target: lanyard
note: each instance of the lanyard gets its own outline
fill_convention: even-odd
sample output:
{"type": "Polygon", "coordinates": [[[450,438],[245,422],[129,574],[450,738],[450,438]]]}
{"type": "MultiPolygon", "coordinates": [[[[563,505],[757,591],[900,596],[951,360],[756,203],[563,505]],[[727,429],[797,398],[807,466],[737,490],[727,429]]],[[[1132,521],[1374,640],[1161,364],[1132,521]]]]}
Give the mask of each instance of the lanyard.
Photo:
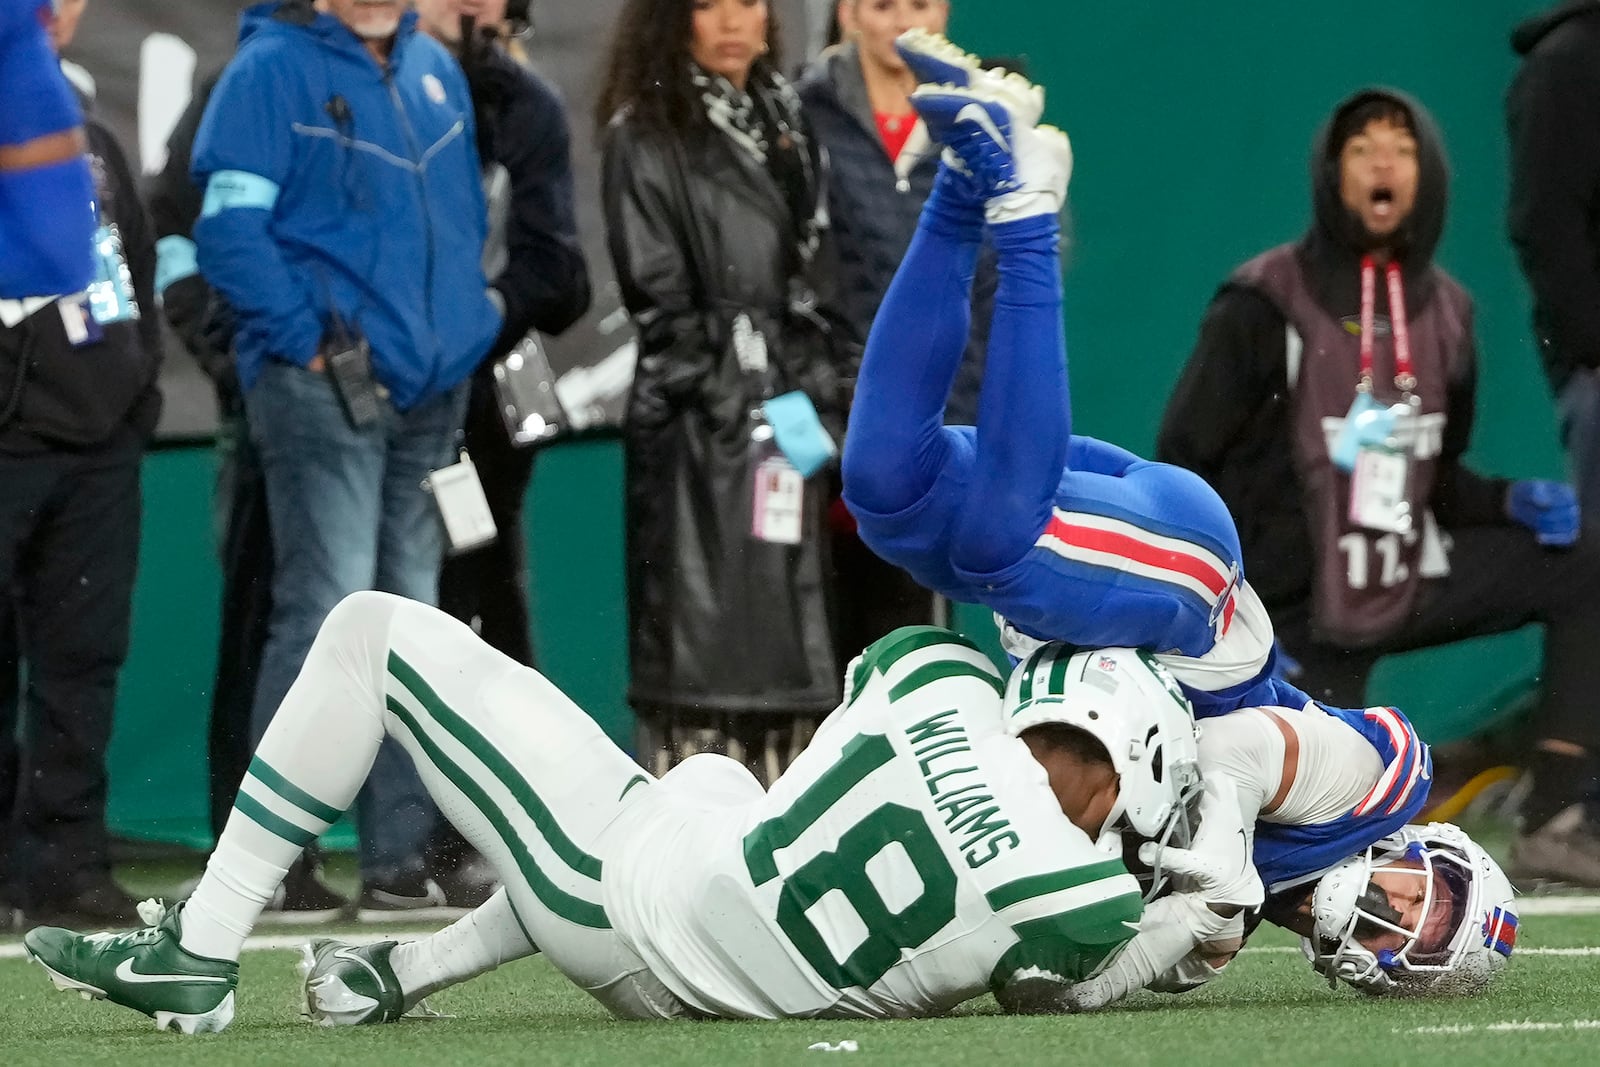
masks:
{"type": "MultiPolygon", "coordinates": [[[[1390,261],[1385,268],[1388,292],[1392,335],[1394,339],[1395,386],[1403,395],[1410,396],[1417,384],[1412,365],[1407,317],[1405,310],[1401,271],[1397,263],[1390,261]]],[[[1360,370],[1357,392],[1371,393],[1374,372],[1375,264],[1371,255],[1363,257],[1361,265],[1360,370]]]]}

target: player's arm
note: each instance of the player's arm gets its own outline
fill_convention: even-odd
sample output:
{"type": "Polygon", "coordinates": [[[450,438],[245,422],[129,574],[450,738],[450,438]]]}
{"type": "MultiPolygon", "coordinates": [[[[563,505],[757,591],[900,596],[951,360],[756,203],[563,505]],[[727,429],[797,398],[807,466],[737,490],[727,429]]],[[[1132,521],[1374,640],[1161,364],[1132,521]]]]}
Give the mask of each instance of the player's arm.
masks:
{"type": "Polygon", "coordinates": [[[1229,775],[1208,772],[1201,808],[1201,827],[1191,848],[1159,847],[1150,841],[1141,847],[1140,858],[1172,876],[1175,891],[1149,905],[1137,934],[1102,972],[1073,986],[1069,994],[1075,1012],[1098,1010],[1122,999],[1134,991],[1151,986],[1168,987],[1175,971],[1191,974],[1198,968],[1208,977],[1227,963],[1243,943],[1243,911],[1260,905],[1265,894],[1252,862],[1250,829],[1259,807],[1252,799],[1241,799],[1240,791],[1229,775]]]}
{"type": "Polygon", "coordinates": [[[1098,1010],[1143,987],[1176,992],[1203,984],[1225,967],[1243,943],[1243,909],[1261,905],[1265,892],[1253,864],[1255,821],[1280,807],[1293,783],[1299,753],[1295,733],[1274,713],[1259,707],[1205,720],[1199,741],[1200,763],[1206,782],[1200,829],[1192,849],[1165,848],[1158,857],[1180,891],[1151,904],[1139,933],[1104,973],[1073,988],[1077,1011],[1098,1010]]]}
{"type": "MultiPolygon", "coordinates": [[[[1017,1014],[1067,1013],[1081,1010],[1074,997],[1075,984],[1099,972],[1141,927],[1140,920],[1145,911],[1137,883],[1119,860],[1106,860],[1062,873],[1068,882],[1081,878],[1080,887],[1091,882],[1104,887],[1093,901],[1065,911],[1031,917],[1026,910],[1031,902],[1006,907],[999,913],[1011,922],[1020,939],[999,961],[991,976],[990,987],[1002,1009],[1017,1014]]],[[[991,893],[991,901],[1008,886],[991,893]]],[[[1018,885],[1040,880],[1028,879],[1018,885]]]]}

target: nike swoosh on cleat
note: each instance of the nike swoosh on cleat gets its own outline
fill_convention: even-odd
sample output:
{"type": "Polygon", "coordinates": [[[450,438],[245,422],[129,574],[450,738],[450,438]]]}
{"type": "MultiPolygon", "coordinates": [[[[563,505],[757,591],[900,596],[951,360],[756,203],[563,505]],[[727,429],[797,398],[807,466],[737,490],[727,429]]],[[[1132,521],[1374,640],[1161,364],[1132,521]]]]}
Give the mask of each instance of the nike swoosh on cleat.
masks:
{"type": "Polygon", "coordinates": [[[115,978],[133,984],[170,983],[225,983],[228,979],[218,976],[212,976],[177,974],[144,974],[133,969],[133,957],[125,958],[114,971],[115,978]]]}
{"type": "Polygon", "coordinates": [[[647,777],[642,775],[635,775],[624,787],[619,797],[619,801],[626,796],[629,791],[635,786],[639,784],[646,784],[650,781],[647,777]]]}
{"type": "Polygon", "coordinates": [[[345,960],[359,965],[367,970],[379,988],[383,989],[385,984],[380,974],[374,966],[360,955],[354,946],[338,948],[333,954],[335,958],[345,960]]]}
{"type": "Polygon", "coordinates": [[[975,123],[987,135],[1009,153],[1011,149],[1008,139],[996,124],[987,109],[977,103],[968,103],[955,116],[955,123],[967,121],[975,123]]]}

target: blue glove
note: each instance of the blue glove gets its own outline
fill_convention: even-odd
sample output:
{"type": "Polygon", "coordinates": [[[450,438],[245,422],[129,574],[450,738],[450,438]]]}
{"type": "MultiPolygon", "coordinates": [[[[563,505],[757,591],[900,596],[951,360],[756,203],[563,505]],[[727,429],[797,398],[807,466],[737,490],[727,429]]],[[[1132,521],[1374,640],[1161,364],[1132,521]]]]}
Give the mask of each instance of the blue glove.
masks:
{"type": "Polygon", "coordinates": [[[1569,484],[1548,480],[1530,479],[1513,482],[1507,493],[1505,507],[1507,516],[1534,532],[1539,545],[1563,547],[1572,545],[1578,538],[1580,527],[1580,514],[1576,492],[1569,484]]]}

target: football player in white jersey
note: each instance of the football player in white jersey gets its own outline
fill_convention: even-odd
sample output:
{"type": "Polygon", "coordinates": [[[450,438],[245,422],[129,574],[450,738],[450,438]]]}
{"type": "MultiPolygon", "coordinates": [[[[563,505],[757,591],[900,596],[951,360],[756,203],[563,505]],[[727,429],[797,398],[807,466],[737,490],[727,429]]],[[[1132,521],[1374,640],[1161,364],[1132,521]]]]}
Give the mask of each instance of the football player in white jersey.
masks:
{"type": "Polygon", "coordinates": [[[1200,793],[1193,718],[1175,683],[1147,656],[1127,650],[1088,651],[1062,664],[1087,679],[1096,697],[1069,706],[1044,692],[1002,708],[1002,676],[964,637],[930,627],[896,630],[852,664],[846,700],[768,793],[733,759],[697,755],[658,781],[645,774],[544,677],[489,648],[466,627],[431,608],[373,591],[350,596],[332,612],[257,752],[203,880],[187,900],[169,908],[147,901],[143,931],[85,936],[49,927],[28,932],[24,944],[57,985],[132,1008],[187,1033],[222,1030],[232,1018],[238,955],[264,904],[302,848],[350,805],[386,734],[405,745],[439,807],[495,865],[506,887],[480,909],[427,939],[360,947],[317,941],[305,954],[307,1015],[326,1025],[391,1021],[419,1008],[424,995],[541,949],[563,973],[621,1018],[903,1017],[936,1014],[990,990],[1012,1011],[1066,1009],[1069,984],[1092,975],[1138,929],[1143,895],[1122,861],[1118,832],[1180,843],[1200,793]]]}

